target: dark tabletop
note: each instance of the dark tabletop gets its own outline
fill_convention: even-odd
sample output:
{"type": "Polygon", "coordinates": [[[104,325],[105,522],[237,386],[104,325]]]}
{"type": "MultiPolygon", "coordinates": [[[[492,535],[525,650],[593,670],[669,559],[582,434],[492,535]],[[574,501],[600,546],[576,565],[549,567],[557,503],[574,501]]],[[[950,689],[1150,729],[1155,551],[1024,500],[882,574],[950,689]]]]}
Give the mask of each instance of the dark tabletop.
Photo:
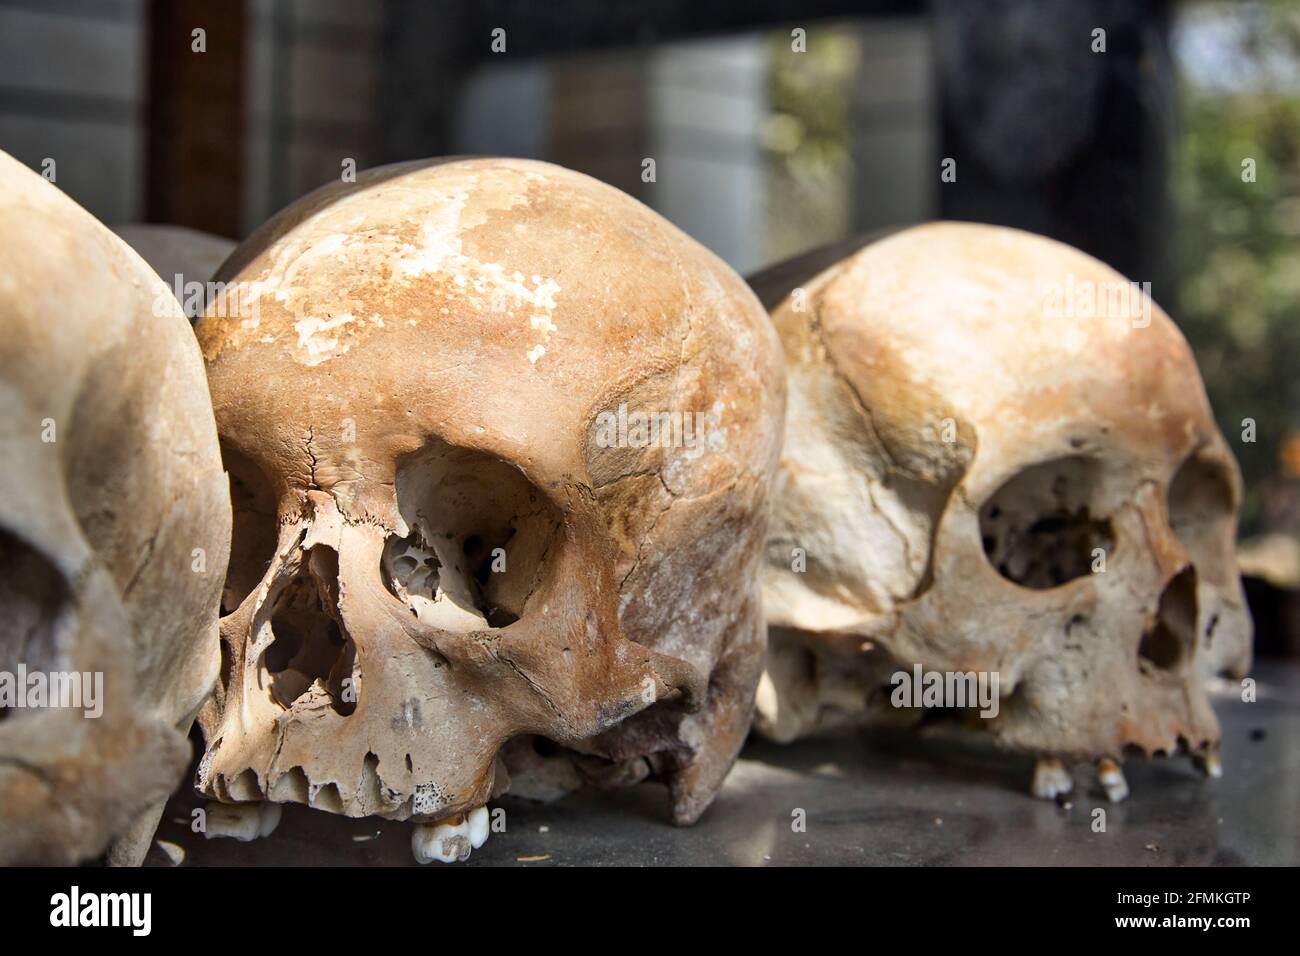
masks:
{"type": "MultiPolygon", "coordinates": [[[[464,865],[695,865],[699,864],[1046,865],[1300,865],[1300,663],[1259,662],[1257,701],[1245,703],[1225,685],[1214,699],[1223,730],[1223,779],[1203,780],[1186,758],[1124,764],[1132,796],[1117,805],[1104,800],[1088,767],[1075,769],[1076,788],[1067,806],[1029,796],[1030,760],[906,738],[840,734],[787,746],[750,742],[714,805],[693,828],[678,829],[667,822],[667,790],[652,783],[617,792],[581,792],[546,805],[507,796],[492,804],[506,809],[506,832],[494,834],[464,865]],[[1093,809],[1106,810],[1106,832],[1093,832],[1093,809]],[[792,830],[796,809],[804,810],[806,832],[792,830]]],[[[208,840],[189,831],[190,810],[200,803],[186,786],[169,804],[146,865],[173,865],[158,840],[184,850],[183,865],[412,865],[409,824],[375,819],[351,820],[289,804],[274,835],[258,841],[208,840]]]]}

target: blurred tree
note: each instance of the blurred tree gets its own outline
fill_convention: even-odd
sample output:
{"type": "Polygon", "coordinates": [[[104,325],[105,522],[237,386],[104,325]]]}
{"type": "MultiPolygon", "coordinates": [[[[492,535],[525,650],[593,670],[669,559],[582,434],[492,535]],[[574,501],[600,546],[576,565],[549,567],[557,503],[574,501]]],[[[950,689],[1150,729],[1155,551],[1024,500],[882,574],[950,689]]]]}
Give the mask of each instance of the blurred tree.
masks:
{"type": "Polygon", "coordinates": [[[806,52],[794,52],[790,31],[775,31],[770,42],[770,112],[761,132],[768,171],[765,261],[776,261],[846,236],[851,227],[851,107],[860,49],[852,27],[820,27],[807,42],[806,52]]]}
{"type": "Polygon", "coordinates": [[[1300,533],[1300,289],[1300,69],[1300,9],[1290,0],[1243,4],[1196,4],[1185,7],[1181,67],[1183,130],[1174,182],[1179,221],[1173,237],[1177,295],[1172,311],[1195,350],[1218,421],[1241,462],[1247,490],[1242,523],[1243,536],[1271,530],[1300,533]],[[1255,421],[1255,442],[1243,441],[1243,420],[1255,421]]]}

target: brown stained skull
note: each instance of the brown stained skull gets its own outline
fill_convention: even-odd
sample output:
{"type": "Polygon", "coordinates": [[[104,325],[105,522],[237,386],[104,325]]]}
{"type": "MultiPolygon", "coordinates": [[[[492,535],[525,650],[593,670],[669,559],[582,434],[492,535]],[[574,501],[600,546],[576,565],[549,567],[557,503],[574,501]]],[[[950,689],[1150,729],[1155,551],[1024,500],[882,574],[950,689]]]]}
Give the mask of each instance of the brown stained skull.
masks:
{"type": "Polygon", "coordinates": [[[0,537],[0,681],[39,674],[47,686],[76,677],[80,690],[54,706],[21,705],[0,693],[0,864],[74,864],[107,851],[110,864],[139,864],[148,848],[165,800],[184,775],[190,756],[187,733],[218,672],[217,611],[230,537],[230,503],[199,351],[178,301],[137,254],[44,178],[0,152],[0,537]]]}
{"type": "Polygon", "coordinates": [[[275,218],[238,249],[216,278],[232,285],[199,323],[235,504],[235,541],[221,628],[227,659],[218,694],[201,718],[208,746],[197,781],[202,792],[226,803],[295,802],[341,814],[443,823],[438,850],[415,844],[419,858],[461,858],[476,841],[484,804],[509,784],[506,768],[543,765],[535,750],[558,745],[568,779],[613,784],[657,777],[670,784],[676,822],[691,823],[710,802],[746,734],[765,643],[757,590],[769,482],[776,463],[783,398],[779,347],[758,301],[729,268],[655,214],[616,190],[554,166],[528,161],[475,159],[390,166],[311,194],[275,218]],[[618,442],[600,427],[620,409],[700,415],[706,441],[618,442]]]}
{"type": "Polygon", "coordinates": [[[1000,679],[999,713],[989,720],[958,715],[1002,746],[1041,757],[1034,790],[1048,796],[1070,787],[1062,761],[1100,759],[1104,784],[1115,799],[1125,790],[1117,762],[1126,756],[1189,753],[1215,773],[1220,732],[1206,693],[1207,677],[1247,671],[1251,631],[1233,555],[1240,477],[1234,458],[1216,427],[1189,347],[1166,315],[1113,270],[1067,246],[1016,230],[939,222],[787,263],[751,280],[771,312],[786,351],[790,405],[764,584],[772,645],[756,719],[764,734],[786,741],[842,720],[918,724],[924,712],[890,706],[895,672],[996,673],[1000,679]]]}

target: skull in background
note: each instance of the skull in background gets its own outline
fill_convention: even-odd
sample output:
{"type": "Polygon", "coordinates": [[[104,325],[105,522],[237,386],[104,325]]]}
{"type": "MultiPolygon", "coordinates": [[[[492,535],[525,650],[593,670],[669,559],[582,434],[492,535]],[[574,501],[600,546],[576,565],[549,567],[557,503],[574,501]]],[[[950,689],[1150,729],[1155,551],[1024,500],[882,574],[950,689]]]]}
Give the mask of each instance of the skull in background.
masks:
{"type": "Polygon", "coordinates": [[[485,835],[483,806],[508,786],[508,769],[562,763],[556,778],[618,785],[655,777],[669,783],[677,823],[693,822],[712,799],[747,733],[765,644],[758,589],[769,486],[781,436],[783,376],[776,337],[751,290],[715,257],[633,199],[588,177],[529,160],[424,161],[383,168],[310,194],[270,221],[233,254],[217,278],[228,285],[198,325],[233,492],[236,528],[221,631],[227,660],[213,701],[200,717],[208,744],[197,786],[243,816],[222,830],[250,837],[269,829],[267,803],[296,802],[340,814],[416,821],[413,847],[419,860],[463,858],[485,835]],[[637,426],[657,415],[659,441],[637,426]]]}
{"type": "Polygon", "coordinates": [[[185,227],[151,224],[125,224],[113,227],[113,231],[131,246],[175,292],[186,315],[196,320],[206,306],[207,283],[237,244],[232,240],[185,227]]]}
{"type": "Polygon", "coordinates": [[[904,230],[852,251],[844,246],[783,264],[751,280],[770,310],[785,348],[789,396],[786,439],[777,485],[764,586],[771,646],[755,724],[768,736],[786,741],[839,721],[916,724],[924,711],[891,708],[891,680],[900,671],[998,674],[1001,698],[995,718],[964,720],[1004,747],[1040,757],[1033,789],[1046,797],[1070,788],[1066,761],[1098,760],[1103,785],[1114,800],[1127,792],[1118,762],[1129,755],[1192,754],[1209,773],[1217,773],[1219,729],[1207,697],[1206,678],[1223,672],[1241,677],[1249,665],[1251,631],[1233,553],[1240,480],[1235,460],[1215,425],[1192,354],[1173,322],[1137,288],[1101,263],[1065,245],[1019,231],[972,224],[938,223],[904,230]]]}
{"type": "Polygon", "coordinates": [[[186,734],[218,671],[217,613],[229,546],[230,506],[199,350],[177,300],[137,254],[46,180],[0,152],[0,409],[0,680],[39,674],[52,687],[51,676],[91,675],[84,687],[60,703],[73,704],[103,690],[94,706],[26,707],[0,694],[0,862],[72,864],[109,850],[110,863],[139,863],[148,847],[166,798],[184,774],[190,751],[186,734]]]}

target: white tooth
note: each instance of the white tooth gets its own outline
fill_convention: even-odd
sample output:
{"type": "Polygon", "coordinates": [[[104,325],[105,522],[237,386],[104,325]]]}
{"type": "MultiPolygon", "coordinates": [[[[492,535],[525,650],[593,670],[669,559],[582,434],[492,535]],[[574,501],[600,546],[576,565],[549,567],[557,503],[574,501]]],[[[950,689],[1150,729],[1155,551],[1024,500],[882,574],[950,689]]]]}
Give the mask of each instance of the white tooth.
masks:
{"type": "Polygon", "coordinates": [[[1043,799],[1053,799],[1059,795],[1070,793],[1073,788],[1073,780],[1069,772],[1059,759],[1051,757],[1042,757],[1036,761],[1031,789],[1034,796],[1043,799]]]}
{"type": "Polygon", "coordinates": [[[1101,758],[1097,763],[1098,780],[1111,802],[1119,802],[1125,799],[1129,794],[1129,788],[1119,765],[1113,760],[1109,758],[1101,758]]]}
{"type": "Polygon", "coordinates": [[[435,861],[446,863],[461,861],[468,858],[473,847],[470,823],[464,814],[435,823],[416,823],[413,829],[411,845],[416,861],[423,864],[435,861]]]}
{"type": "Polygon", "coordinates": [[[280,824],[282,809],[280,804],[268,802],[261,804],[261,816],[258,836],[263,837],[270,836],[280,824]]]}
{"type": "Polygon", "coordinates": [[[222,837],[247,842],[270,835],[278,826],[281,816],[280,804],[265,802],[242,804],[225,804],[211,800],[206,804],[204,834],[207,839],[222,837]]]}
{"type": "Polygon", "coordinates": [[[182,864],[186,855],[184,848],[173,842],[159,839],[155,842],[168,858],[172,866],[178,866],[182,864]]]}
{"type": "Polygon", "coordinates": [[[487,806],[481,806],[471,811],[468,817],[470,842],[473,849],[481,848],[488,838],[490,830],[490,816],[487,806]]]}
{"type": "Polygon", "coordinates": [[[1217,779],[1223,777],[1223,769],[1219,755],[1213,752],[1193,756],[1193,762],[1197,769],[1205,776],[1209,778],[1217,779]]]}

